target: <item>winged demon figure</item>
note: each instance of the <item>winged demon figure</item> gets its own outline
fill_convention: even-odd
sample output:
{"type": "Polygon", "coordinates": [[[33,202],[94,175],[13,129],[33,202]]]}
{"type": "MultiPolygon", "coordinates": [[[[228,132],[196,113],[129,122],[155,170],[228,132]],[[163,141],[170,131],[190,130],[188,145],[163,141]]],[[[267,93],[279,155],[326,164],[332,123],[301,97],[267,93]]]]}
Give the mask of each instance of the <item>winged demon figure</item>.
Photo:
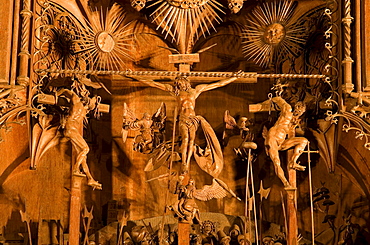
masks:
{"type": "Polygon", "coordinates": [[[254,134],[250,132],[249,126],[253,125],[253,121],[252,123],[251,120],[246,117],[240,117],[237,121],[234,117],[230,115],[230,111],[226,110],[224,116],[224,124],[223,141],[225,146],[228,144],[229,138],[235,135],[240,135],[242,139],[242,141],[238,148],[234,148],[235,153],[239,156],[243,158],[245,158],[248,154],[246,150],[247,149],[256,149],[257,145],[253,142],[254,136],[254,134]]]}

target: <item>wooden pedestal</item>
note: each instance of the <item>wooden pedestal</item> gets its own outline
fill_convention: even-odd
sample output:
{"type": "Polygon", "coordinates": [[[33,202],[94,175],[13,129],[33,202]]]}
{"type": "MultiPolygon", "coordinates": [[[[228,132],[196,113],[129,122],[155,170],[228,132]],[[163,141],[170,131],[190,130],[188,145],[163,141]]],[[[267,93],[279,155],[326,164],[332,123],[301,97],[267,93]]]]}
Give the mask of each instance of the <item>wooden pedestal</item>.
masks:
{"type": "Polygon", "coordinates": [[[70,204],[69,237],[69,245],[79,245],[80,243],[80,239],[79,237],[80,233],[81,201],[81,188],[83,176],[72,175],[71,182],[71,191],[70,204]]]}

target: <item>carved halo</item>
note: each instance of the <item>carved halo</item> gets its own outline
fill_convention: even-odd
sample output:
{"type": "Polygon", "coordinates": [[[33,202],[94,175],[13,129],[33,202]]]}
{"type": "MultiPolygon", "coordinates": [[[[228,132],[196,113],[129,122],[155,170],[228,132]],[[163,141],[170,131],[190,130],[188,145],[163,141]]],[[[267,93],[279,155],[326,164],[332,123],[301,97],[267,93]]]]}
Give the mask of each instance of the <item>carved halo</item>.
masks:
{"type": "Polygon", "coordinates": [[[223,7],[218,1],[214,0],[156,0],[153,4],[147,7],[154,7],[155,9],[151,15],[153,23],[157,24],[158,28],[156,29],[162,28],[162,33],[166,32],[165,39],[169,35],[175,43],[186,42],[182,44],[186,46],[182,52],[190,53],[194,42],[202,35],[210,34],[210,28],[215,29],[214,22],[220,23],[223,19],[219,16],[219,12],[225,14],[223,7]]]}

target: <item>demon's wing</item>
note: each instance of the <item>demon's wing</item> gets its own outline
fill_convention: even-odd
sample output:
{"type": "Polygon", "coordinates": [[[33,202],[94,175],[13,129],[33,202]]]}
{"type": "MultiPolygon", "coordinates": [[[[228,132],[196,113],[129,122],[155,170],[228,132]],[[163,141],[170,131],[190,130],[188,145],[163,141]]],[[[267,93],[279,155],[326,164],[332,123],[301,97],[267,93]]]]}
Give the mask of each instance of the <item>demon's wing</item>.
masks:
{"type": "Polygon", "coordinates": [[[155,129],[160,131],[161,130],[164,128],[166,119],[166,108],[165,103],[162,102],[160,107],[158,108],[157,112],[153,115],[152,119],[154,123],[153,126],[154,124],[155,129]]]}
{"type": "Polygon", "coordinates": [[[223,141],[225,147],[228,143],[229,139],[231,136],[239,134],[239,128],[234,117],[231,116],[229,111],[227,109],[224,114],[224,122],[223,141]]]}

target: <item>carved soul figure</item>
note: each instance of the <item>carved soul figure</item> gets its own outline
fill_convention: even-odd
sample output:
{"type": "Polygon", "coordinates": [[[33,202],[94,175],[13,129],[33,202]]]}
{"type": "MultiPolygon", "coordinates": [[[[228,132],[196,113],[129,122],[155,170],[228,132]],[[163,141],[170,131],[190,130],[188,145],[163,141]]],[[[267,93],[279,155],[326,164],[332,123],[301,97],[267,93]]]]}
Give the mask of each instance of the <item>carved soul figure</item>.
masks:
{"type": "Polygon", "coordinates": [[[206,137],[207,143],[207,148],[204,152],[201,148],[197,148],[195,156],[197,162],[200,168],[212,176],[217,177],[222,170],[223,166],[223,159],[221,147],[211,126],[202,116],[196,115],[195,110],[195,102],[199,95],[203,92],[215,89],[226,85],[236,80],[243,73],[239,72],[232,77],[210,84],[202,84],[198,85],[194,88],[192,88],[189,80],[187,77],[181,76],[176,78],[173,85],[165,84],[140,77],[132,77],[135,79],[149,86],[157,88],[168,92],[176,98],[179,112],[179,129],[182,141],[181,144],[182,172],[188,172],[191,158],[193,156],[195,145],[196,132],[200,124],[206,137]]]}
{"type": "Polygon", "coordinates": [[[128,131],[129,129],[134,130],[139,130],[141,134],[136,136],[134,142],[134,150],[143,153],[150,153],[159,145],[164,141],[164,132],[166,116],[166,108],[163,102],[160,107],[152,117],[149,113],[144,113],[142,119],[137,119],[133,113],[128,107],[126,103],[124,103],[123,123],[122,128],[122,136],[123,142],[126,142],[128,131]]]}
{"type": "Polygon", "coordinates": [[[274,165],[275,171],[277,175],[281,180],[286,188],[290,188],[290,184],[285,177],[283,169],[281,167],[281,163],[279,155],[279,151],[283,151],[288,149],[294,147],[294,151],[292,156],[289,162],[289,167],[300,171],[304,171],[305,167],[298,164],[297,161],[302,152],[305,148],[308,142],[307,138],[301,137],[295,137],[295,129],[298,125],[299,119],[301,115],[305,112],[306,106],[301,102],[296,103],[293,112],[291,105],[287,103],[284,99],[279,96],[272,98],[272,102],[276,104],[280,109],[280,115],[274,126],[269,129],[268,132],[264,132],[265,143],[266,153],[271,159],[274,165]]]}
{"type": "Polygon", "coordinates": [[[64,136],[70,139],[73,146],[77,153],[77,157],[72,170],[74,175],[82,175],[87,177],[88,181],[88,185],[92,186],[95,189],[101,189],[102,185],[95,180],[92,176],[89,170],[87,163],[87,155],[89,151],[89,147],[82,135],[81,131],[83,127],[84,120],[86,120],[86,115],[89,111],[94,109],[96,106],[96,98],[90,99],[88,96],[88,90],[84,89],[81,93],[81,99],[74,91],[67,89],[62,89],[57,92],[58,98],[63,95],[69,99],[70,106],[69,107],[69,114],[65,120],[64,129],[64,136]],[[80,171],[82,167],[83,172],[80,171]]]}

